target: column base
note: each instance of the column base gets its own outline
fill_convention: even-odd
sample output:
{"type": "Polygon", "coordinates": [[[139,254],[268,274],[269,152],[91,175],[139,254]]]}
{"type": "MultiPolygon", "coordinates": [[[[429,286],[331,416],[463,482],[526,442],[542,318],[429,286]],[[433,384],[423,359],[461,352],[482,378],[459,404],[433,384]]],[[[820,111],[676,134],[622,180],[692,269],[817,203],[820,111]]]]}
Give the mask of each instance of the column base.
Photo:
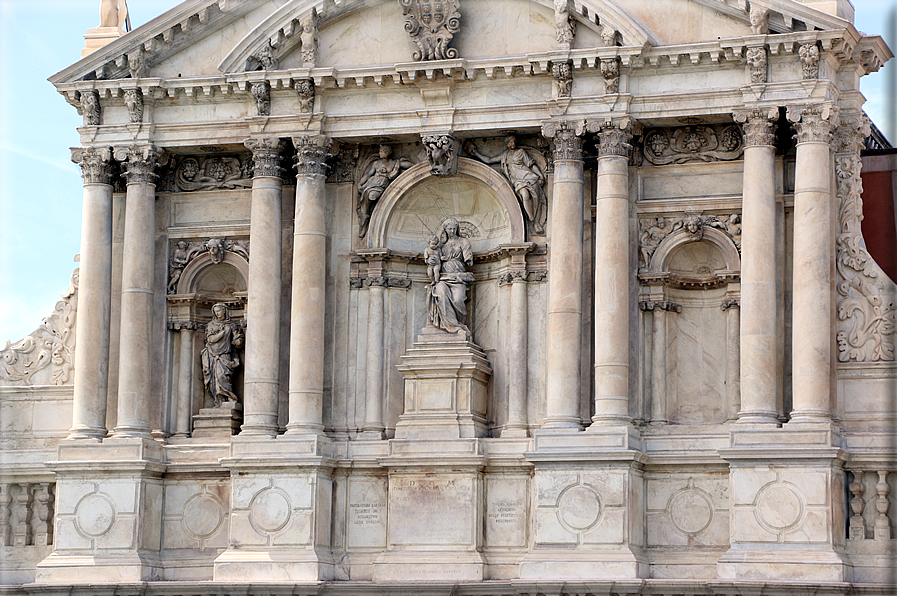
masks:
{"type": "Polygon", "coordinates": [[[777,425],[779,424],[778,413],[774,411],[742,411],[737,414],[736,419],[736,424],[772,424],[777,425]]]}
{"type": "Polygon", "coordinates": [[[498,436],[505,438],[525,438],[529,436],[527,425],[512,425],[508,424],[500,432],[498,436]]]}
{"type": "Polygon", "coordinates": [[[377,441],[385,439],[385,429],[367,429],[358,434],[356,440],[361,441],[377,441]]]}
{"type": "Polygon", "coordinates": [[[540,428],[534,430],[532,434],[567,434],[580,432],[584,429],[581,420],[577,417],[556,417],[552,418],[546,418],[540,428]]]}
{"type": "Polygon", "coordinates": [[[115,583],[132,583],[163,580],[164,565],[157,554],[141,553],[77,555],[69,555],[53,553],[37,565],[35,584],[92,584],[115,583]]]}

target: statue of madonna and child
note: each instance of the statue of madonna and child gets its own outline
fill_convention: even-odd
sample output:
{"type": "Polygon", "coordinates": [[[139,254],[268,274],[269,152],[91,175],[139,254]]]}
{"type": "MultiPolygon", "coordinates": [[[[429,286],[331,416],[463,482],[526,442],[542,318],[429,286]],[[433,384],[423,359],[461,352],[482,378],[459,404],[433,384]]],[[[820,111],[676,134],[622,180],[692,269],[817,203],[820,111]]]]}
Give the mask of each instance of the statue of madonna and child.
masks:
{"type": "Polygon", "coordinates": [[[459,222],[453,218],[443,221],[441,235],[429,237],[429,245],[424,252],[424,257],[431,282],[427,288],[427,324],[451,334],[463,335],[467,341],[472,341],[472,334],[465,323],[467,311],[465,305],[469,284],[474,281],[474,275],[466,270],[473,262],[473,254],[470,241],[459,234],[459,222]]]}

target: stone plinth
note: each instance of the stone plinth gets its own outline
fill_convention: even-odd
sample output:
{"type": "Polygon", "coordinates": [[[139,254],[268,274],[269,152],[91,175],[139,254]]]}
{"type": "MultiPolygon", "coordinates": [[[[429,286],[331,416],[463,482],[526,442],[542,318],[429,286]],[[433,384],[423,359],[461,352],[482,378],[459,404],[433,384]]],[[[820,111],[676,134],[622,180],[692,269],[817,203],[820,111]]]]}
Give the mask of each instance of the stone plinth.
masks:
{"type": "Polygon", "coordinates": [[[121,37],[125,32],[121,29],[117,27],[95,27],[97,28],[88,28],[84,36],[85,40],[85,45],[81,53],[82,58],[105,46],[121,37]]]}
{"type": "Polygon", "coordinates": [[[192,437],[197,438],[228,437],[235,435],[239,431],[242,420],[242,406],[237,402],[223,402],[221,406],[212,408],[201,408],[199,414],[193,417],[193,430],[192,437]]]}
{"type": "Polygon", "coordinates": [[[397,367],[405,378],[405,399],[404,412],[396,426],[396,439],[443,439],[484,437],[486,432],[487,385],[492,372],[484,350],[461,335],[449,334],[427,325],[418,337],[412,348],[408,350],[397,367]]]}

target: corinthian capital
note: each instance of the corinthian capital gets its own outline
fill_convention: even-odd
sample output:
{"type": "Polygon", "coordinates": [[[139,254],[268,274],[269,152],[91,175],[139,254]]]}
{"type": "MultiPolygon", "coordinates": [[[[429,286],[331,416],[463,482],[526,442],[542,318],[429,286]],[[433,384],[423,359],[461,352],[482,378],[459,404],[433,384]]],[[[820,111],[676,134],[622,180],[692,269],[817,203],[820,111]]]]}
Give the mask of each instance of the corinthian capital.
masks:
{"type": "Polygon", "coordinates": [[[775,123],[778,119],[779,114],[778,107],[772,107],[733,111],[734,120],[742,125],[744,132],[744,140],[745,146],[775,146],[775,123]]]}
{"type": "Polygon", "coordinates": [[[871,132],[871,123],[866,115],[861,112],[847,115],[842,114],[839,118],[839,125],[834,130],[832,142],[832,150],[836,153],[842,153],[857,154],[863,149],[865,140],[871,132]]]}
{"type": "Polygon", "coordinates": [[[582,159],[582,135],[584,131],[584,121],[577,121],[557,120],[542,123],[542,135],[552,141],[554,161],[569,161],[582,159]]]}
{"type": "Polygon", "coordinates": [[[107,147],[76,147],[71,149],[71,157],[72,161],[80,166],[82,173],[82,177],[85,184],[111,184],[111,150],[107,147]]]}
{"type": "Polygon", "coordinates": [[[253,157],[253,177],[268,177],[281,178],[284,170],[280,165],[282,158],[282,153],[285,147],[285,141],[279,138],[272,137],[266,138],[252,138],[245,141],[244,144],[252,153],[253,157]]]}
{"type": "Polygon", "coordinates": [[[839,107],[828,104],[812,106],[790,106],[787,111],[787,119],[793,123],[795,131],[795,137],[798,143],[819,142],[828,143],[831,138],[833,128],[838,125],[839,117],[839,107]]]}
{"type": "Polygon", "coordinates": [[[331,144],[330,139],[322,135],[309,135],[293,138],[293,142],[296,149],[295,164],[295,168],[297,172],[297,176],[303,176],[326,175],[328,168],[326,160],[332,157],[329,151],[331,144]]]}
{"type": "Polygon", "coordinates": [[[618,120],[609,120],[602,122],[589,122],[587,126],[589,131],[597,133],[599,157],[614,156],[629,157],[632,147],[629,142],[638,126],[629,117],[618,120]]]}
{"type": "Polygon", "coordinates": [[[116,160],[127,164],[127,170],[124,175],[129,183],[154,184],[158,176],[155,172],[156,167],[167,162],[164,152],[151,145],[131,145],[131,146],[115,148],[114,155],[116,160]]]}

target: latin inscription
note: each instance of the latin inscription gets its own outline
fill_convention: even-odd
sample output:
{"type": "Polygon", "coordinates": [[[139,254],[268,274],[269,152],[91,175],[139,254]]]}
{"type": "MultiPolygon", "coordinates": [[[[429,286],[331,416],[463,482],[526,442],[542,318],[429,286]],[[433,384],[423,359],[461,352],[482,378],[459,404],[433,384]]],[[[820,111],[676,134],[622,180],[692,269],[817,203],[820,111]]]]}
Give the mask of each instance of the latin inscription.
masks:
{"type": "Polygon", "coordinates": [[[392,544],[403,545],[472,544],[472,530],[477,510],[472,477],[459,475],[450,478],[433,476],[394,477],[390,479],[390,540],[392,544]]]}
{"type": "Polygon", "coordinates": [[[357,526],[376,526],[381,524],[386,510],[386,503],[351,503],[349,512],[350,524],[357,526]]]}

